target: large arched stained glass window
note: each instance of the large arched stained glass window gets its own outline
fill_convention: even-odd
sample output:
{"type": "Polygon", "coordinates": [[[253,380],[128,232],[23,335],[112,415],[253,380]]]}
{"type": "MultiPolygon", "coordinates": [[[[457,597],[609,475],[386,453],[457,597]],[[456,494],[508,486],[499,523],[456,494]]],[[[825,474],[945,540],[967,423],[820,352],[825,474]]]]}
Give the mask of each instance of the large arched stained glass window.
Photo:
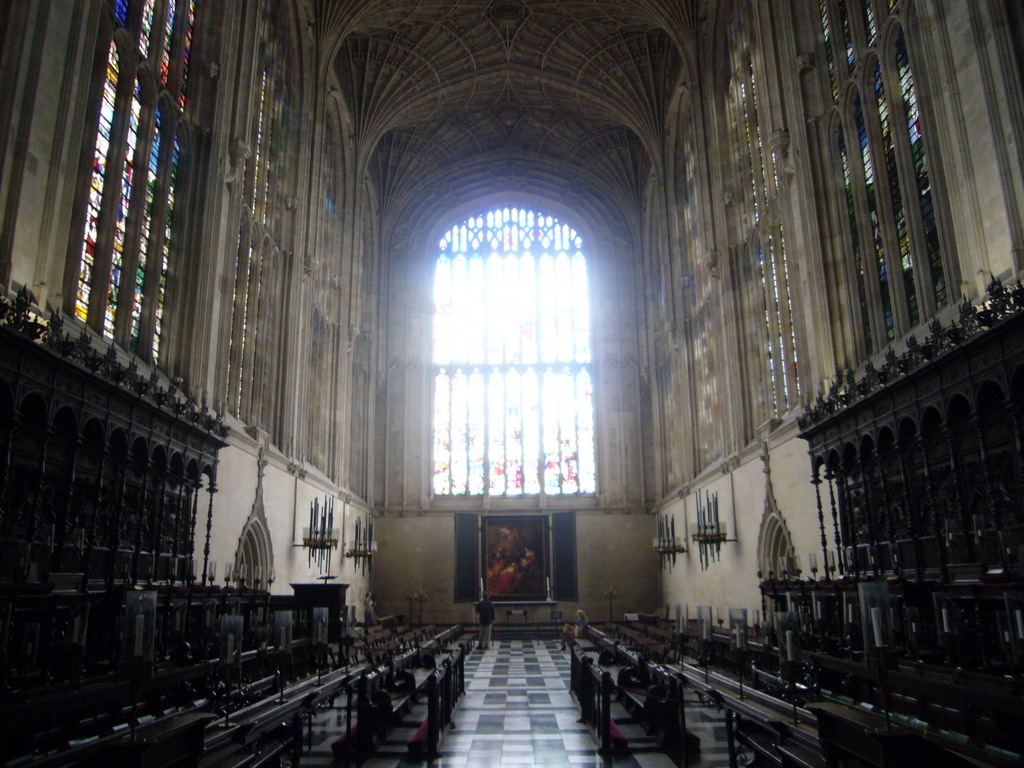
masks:
{"type": "Polygon", "coordinates": [[[844,271],[856,277],[864,353],[873,354],[949,304],[948,285],[952,278],[942,253],[917,93],[905,33],[907,0],[891,0],[884,4],[870,0],[819,0],[821,35],[828,66],[830,92],[834,104],[830,128],[835,156],[836,213],[847,232],[843,245],[850,263],[844,271]]]}
{"type": "Polygon", "coordinates": [[[571,227],[550,216],[517,208],[505,208],[470,218],[447,232],[440,241],[434,282],[434,409],[433,492],[438,495],[479,495],[506,496],[595,493],[596,485],[588,280],[582,240],[571,227]]]}
{"type": "Polygon", "coordinates": [[[103,82],[98,94],[100,100],[97,129],[87,140],[93,148],[91,172],[85,198],[82,238],[75,264],[69,264],[68,307],[77,318],[151,363],[160,363],[167,281],[176,233],[173,226],[183,135],[187,135],[186,105],[196,0],[116,0],[110,42],[104,46],[108,53],[103,82]]]}

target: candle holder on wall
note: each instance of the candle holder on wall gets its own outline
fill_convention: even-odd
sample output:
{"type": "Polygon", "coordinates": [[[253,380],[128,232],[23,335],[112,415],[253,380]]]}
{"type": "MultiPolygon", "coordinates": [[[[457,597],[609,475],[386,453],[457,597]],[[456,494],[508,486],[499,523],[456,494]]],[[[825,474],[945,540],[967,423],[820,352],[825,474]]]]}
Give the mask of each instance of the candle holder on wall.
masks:
{"type": "Polygon", "coordinates": [[[719,562],[721,544],[737,540],[728,538],[726,527],[719,517],[718,494],[705,491],[705,497],[702,504],[699,492],[696,496],[697,514],[696,530],[692,535],[693,541],[697,543],[701,570],[707,570],[711,562],[719,562]]]}
{"type": "Polygon", "coordinates": [[[356,518],[354,537],[351,547],[346,551],[345,556],[352,559],[357,567],[361,567],[364,575],[369,567],[372,571],[372,560],[377,550],[377,543],[373,536],[373,518],[369,517],[364,525],[360,518],[356,518]]]}
{"type": "Polygon", "coordinates": [[[675,516],[658,514],[658,534],[653,541],[653,547],[659,558],[659,566],[663,571],[667,565],[670,570],[676,564],[676,554],[683,554],[687,552],[685,544],[685,533],[682,539],[677,539],[675,528],[675,516]]]}
{"type": "MultiPolygon", "coordinates": [[[[310,568],[315,563],[320,574],[329,574],[331,567],[330,559],[332,551],[338,547],[340,537],[339,530],[333,527],[334,515],[334,499],[330,496],[325,496],[323,503],[317,497],[311,502],[310,509],[309,526],[303,529],[302,545],[307,551],[307,564],[310,568]]],[[[332,578],[328,575],[320,578],[332,578]]]]}

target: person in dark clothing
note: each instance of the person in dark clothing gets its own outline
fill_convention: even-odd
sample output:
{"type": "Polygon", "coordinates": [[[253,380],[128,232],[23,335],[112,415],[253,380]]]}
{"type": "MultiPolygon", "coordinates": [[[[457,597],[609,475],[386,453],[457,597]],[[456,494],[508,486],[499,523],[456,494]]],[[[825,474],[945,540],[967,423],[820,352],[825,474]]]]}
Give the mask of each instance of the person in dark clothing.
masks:
{"type": "Polygon", "coordinates": [[[479,615],[480,632],[479,643],[479,647],[483,650],[488,648],[490,644],[492,627],[495,619],[495,609],[493,603],[490,601],[488,593],[484,592],[480,601],[475,605],[475,609],[479,615]]]}

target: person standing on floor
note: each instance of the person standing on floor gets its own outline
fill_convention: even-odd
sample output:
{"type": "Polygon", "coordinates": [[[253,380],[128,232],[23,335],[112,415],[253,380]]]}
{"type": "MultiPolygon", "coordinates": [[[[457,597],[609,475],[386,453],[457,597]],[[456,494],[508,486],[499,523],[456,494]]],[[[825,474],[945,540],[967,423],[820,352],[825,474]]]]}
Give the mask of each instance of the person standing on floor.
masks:
{"type": "Polygon", "coordinates": [[[364,597],[364,609],[365,619],[364,623],[368,626],[374,623],[374,619],[375,601],[371,592],[367,591],[364,597]]]}
{"type": "Polygon", "coordinates": [[[480,601],[475,605],[475,609],[479,615],[480,632],[479,641],[479,647],[483,650],[488,648],[490,644],[492,628],[495,616],[495,609],[493,604],[490,600],[487,592],[484,592],[480,601]]]}

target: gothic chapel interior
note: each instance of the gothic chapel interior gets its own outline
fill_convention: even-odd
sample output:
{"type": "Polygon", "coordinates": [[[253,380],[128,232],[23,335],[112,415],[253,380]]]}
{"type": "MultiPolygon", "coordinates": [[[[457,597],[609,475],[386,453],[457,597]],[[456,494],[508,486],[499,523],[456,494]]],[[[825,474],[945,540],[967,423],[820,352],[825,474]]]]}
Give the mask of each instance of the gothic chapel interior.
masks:
{"type": "MultiPolygon", "coordinates": [[[[375,631],[474,630],[482,591],[490,592],[502,624],[551,631],[582,608],[601,639],[662,632],[658,674],[685,676],[687,662],[749,675],[765,697],[818,713],[819,752],[795,763],[778,728],[759,750],[751,712],[729,710],[734,734],[756,765],[882,765],[833,735],[881,712],[938,765],[1019,765],[1024,624],[1024,3],[1007,0],[22,0],[0,4],[0,712],[21,730],[0,755],[21,765],[85,764],[149,728],[158,742],[199,711],[209,680],[256,686],[261,676],[321,679],[321,649],[370,653],[375,631]]],[[[258,765],[253,756],[275,739],[296,756],[295,735],[256,726],[243,763],[200,721],[198,755],[216,753],[219,765],[258,765]]],[[[125,749],[122,765],[172,765],[125,749]]]]}

